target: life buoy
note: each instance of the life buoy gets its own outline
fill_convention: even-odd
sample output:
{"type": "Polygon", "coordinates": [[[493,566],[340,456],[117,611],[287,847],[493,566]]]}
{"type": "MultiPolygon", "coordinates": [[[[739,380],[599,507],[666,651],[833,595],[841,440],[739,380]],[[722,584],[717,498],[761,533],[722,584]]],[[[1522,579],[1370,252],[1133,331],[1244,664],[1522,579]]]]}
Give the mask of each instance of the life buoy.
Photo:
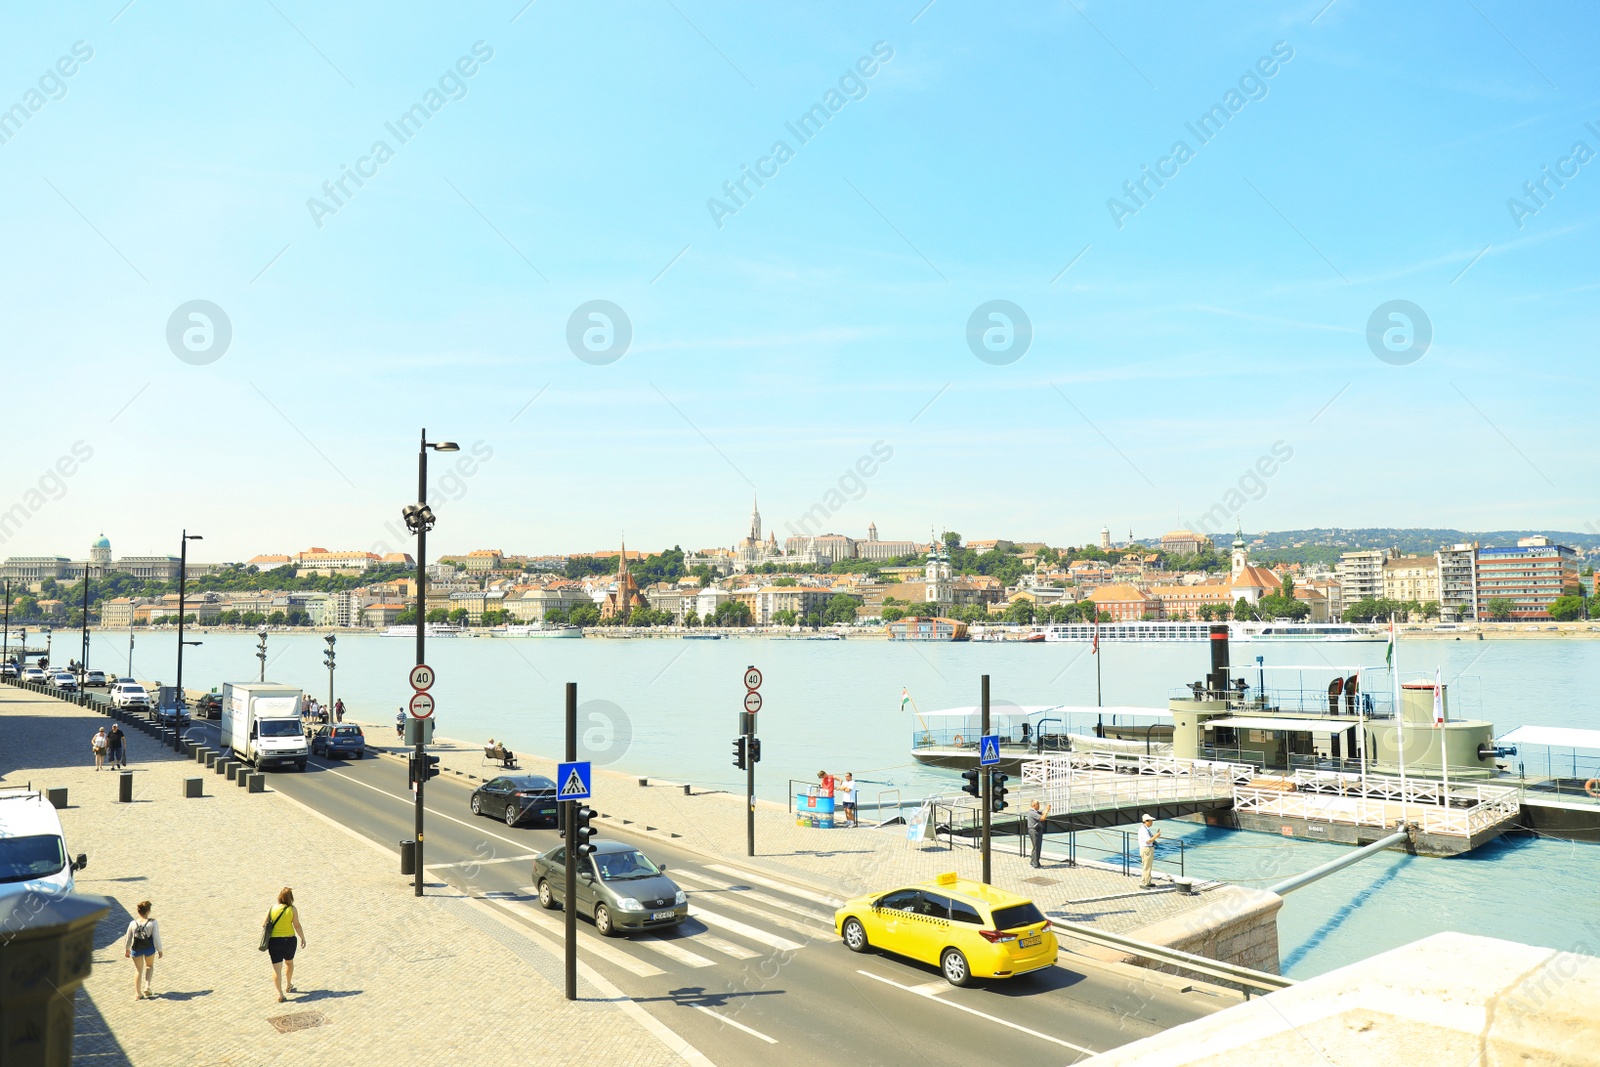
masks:
{"type": "Polygon", "coordinates": [[[1585,791],[1591,798],[1600,798],[1600,778],[1591,778],[1585,784],[1585,791]]]}
{"type": "Polygon", "coordinates": [[[954,736],[954,745],[958,747],[964,744],[964,736],[959,734],[954,736]]]}

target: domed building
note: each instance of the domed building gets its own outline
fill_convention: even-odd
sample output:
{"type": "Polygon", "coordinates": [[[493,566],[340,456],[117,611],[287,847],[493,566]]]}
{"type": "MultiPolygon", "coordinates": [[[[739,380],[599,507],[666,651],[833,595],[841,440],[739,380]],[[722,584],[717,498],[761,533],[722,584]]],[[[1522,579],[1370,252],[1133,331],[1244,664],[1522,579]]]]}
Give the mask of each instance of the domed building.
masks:
{"type": "Polygon", "coordinates": [[[99,538],[92,544],[90,552],[90,563],[103,569],[100,573],[104,573],[103,568],[109,567],[112,561],[112,555],[111,544],[102,532],[99,538]]]}

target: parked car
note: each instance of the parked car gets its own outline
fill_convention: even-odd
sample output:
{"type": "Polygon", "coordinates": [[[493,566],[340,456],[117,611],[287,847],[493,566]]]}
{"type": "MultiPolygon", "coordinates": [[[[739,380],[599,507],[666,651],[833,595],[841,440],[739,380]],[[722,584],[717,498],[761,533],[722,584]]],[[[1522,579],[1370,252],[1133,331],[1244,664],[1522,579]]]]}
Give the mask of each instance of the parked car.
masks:
{"type": "Polygon", "coordinates": [[[71,672],[64,670],[56,670],[50,674],[50,683],[54,688],[66,692],[79,692],[79,687],[77,679],[71,672]]]}
{"type": "Polygon", "coordinates": [[[89,669],[83,673],[81,683],[83,687],[88,688],[93,687],[98,688],[107,686],[107,677],[104,671],[96,669],[89,669]]]}
{"type": "MultiPolygon", "coordinates": [[[[594,841],[594,854],[582,858],[576,880],[578,914],[590,916],[601,936],[614,936],[620,932],[671,928],[687,919],[687,895],[664,873],[666,868],[654,863],[630,844],[612,841],[594,841]]],[[[541,905],[549,910],[563,906],[565,883],[565,845],[534,857],[533,876],[541,905]]]]}
{"type": "Polygon", "coordinates": [[[927,882],[867,894],[846,902],[835,914],[835,925],[847,948],[857,953],[877,948],[939,967],[948,983],[965,987],[974,978],[1007,978],[1054,965],[1059,947],[1050,923],[1030,899],[949,872],[927,882]]]}
{"type": "Polygon", "coordinates": [[[332,758],[347,757],[361,760],[365,754],[365,738],[360,726],[352,724],[337,724],[320,726],[311,741],[311,754],[332,758]]]}
{"type": "Polygon", "coordinates": [[[113,707],[120,708],[131,708],[148,709],[150,705],[149,696],[143,686],[136,682],[128,681],[120,681],[111,688],[110,696],[113,707]]]}
{"type": "Polygon", "coordinates": [[[538,775],[496,777],[478,787],[471,796],[470,807],[473,814],[502,818],[508,826],[538,823],[555,826],[557,817],[556,784],[552,779],[538,775]]]}
{"type": "Polygon", "coordinates": [[[58,812],[39,792],[25,790],[0,790],[0,897],[36,894],[46,898],[64,895],[74,890],[74,873],[87,867],[87,856],[81,853],[70,861],[58,812]]]}
{"type": "Polygon", "coordinates": [[[221,697],[219,693],[210,692],[202,695],[195,705],[195,712],[200,718],[209,719],[219,719],[221,715],[221,697]]]}
{"type": "Polygon", "coordinates": [[[22,668],[22,680],[35,683],[43,683],[47,681],[48,677],[45,671],[40,667],[29,665],[22,668]]]}

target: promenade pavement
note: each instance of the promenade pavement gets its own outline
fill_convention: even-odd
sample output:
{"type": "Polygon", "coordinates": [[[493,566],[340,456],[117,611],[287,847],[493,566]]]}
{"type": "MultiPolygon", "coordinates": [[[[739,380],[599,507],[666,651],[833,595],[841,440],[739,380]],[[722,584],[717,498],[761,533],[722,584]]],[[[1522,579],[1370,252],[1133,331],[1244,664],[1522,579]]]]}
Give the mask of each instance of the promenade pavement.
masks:
{"type": "Polygon", "coordinates": [[[109,719],[90,710],[0,685],[0,787],[68,787],[70,805],[60,813],[70,851],[90,856],[77,888],[112,899],[112,911],[96,931],[93,972],[77,998],[76,1064],[295,1065],[370,1063],[577,1064],[669,1065],[705,1061],[674,1038],[587,967],[581,971],[578,1003],[562,999],[557,957],[488,907],[444,886],[420,901],[409,895],[396,871],[394,855],[279,793],[252,794],[135,730],[129,734],[129,766],[134,772],[134,803],[117,803],[118,775],[94,769],[89,740],[109,719]],[[256,950],[261,924],[280,887],[293,886],[309,945],[297,955],[296,994],[278,1004],[266,955],[256,950]],[[155,1000],[134,1000],[132,966],[123,956],[123,935],[137,901],[151,899],[166,951],[154,970],[155,1000]],[[181,782],[203,777],[205,797],[185,800],[181,782]]]}

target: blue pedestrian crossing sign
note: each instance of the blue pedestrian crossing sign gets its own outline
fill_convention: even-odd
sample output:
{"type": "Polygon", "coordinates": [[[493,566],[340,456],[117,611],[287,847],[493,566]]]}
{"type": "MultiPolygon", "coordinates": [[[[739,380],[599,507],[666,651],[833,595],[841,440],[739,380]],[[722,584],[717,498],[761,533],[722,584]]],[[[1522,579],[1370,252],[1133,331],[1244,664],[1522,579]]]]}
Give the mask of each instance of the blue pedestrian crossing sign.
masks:
{"type": "Polygon", "coordinates": [[[979,762],[981,766],[993,766],[1000,764],[1000,744],[998,735],[985,735],[980,738],[979,762]]]}
{"type": "Polygon", "coordinates": [[[558,783],[558,800],[582,800],[591,798],[591,761],[559,763],[556,779],[558,783]]]}

